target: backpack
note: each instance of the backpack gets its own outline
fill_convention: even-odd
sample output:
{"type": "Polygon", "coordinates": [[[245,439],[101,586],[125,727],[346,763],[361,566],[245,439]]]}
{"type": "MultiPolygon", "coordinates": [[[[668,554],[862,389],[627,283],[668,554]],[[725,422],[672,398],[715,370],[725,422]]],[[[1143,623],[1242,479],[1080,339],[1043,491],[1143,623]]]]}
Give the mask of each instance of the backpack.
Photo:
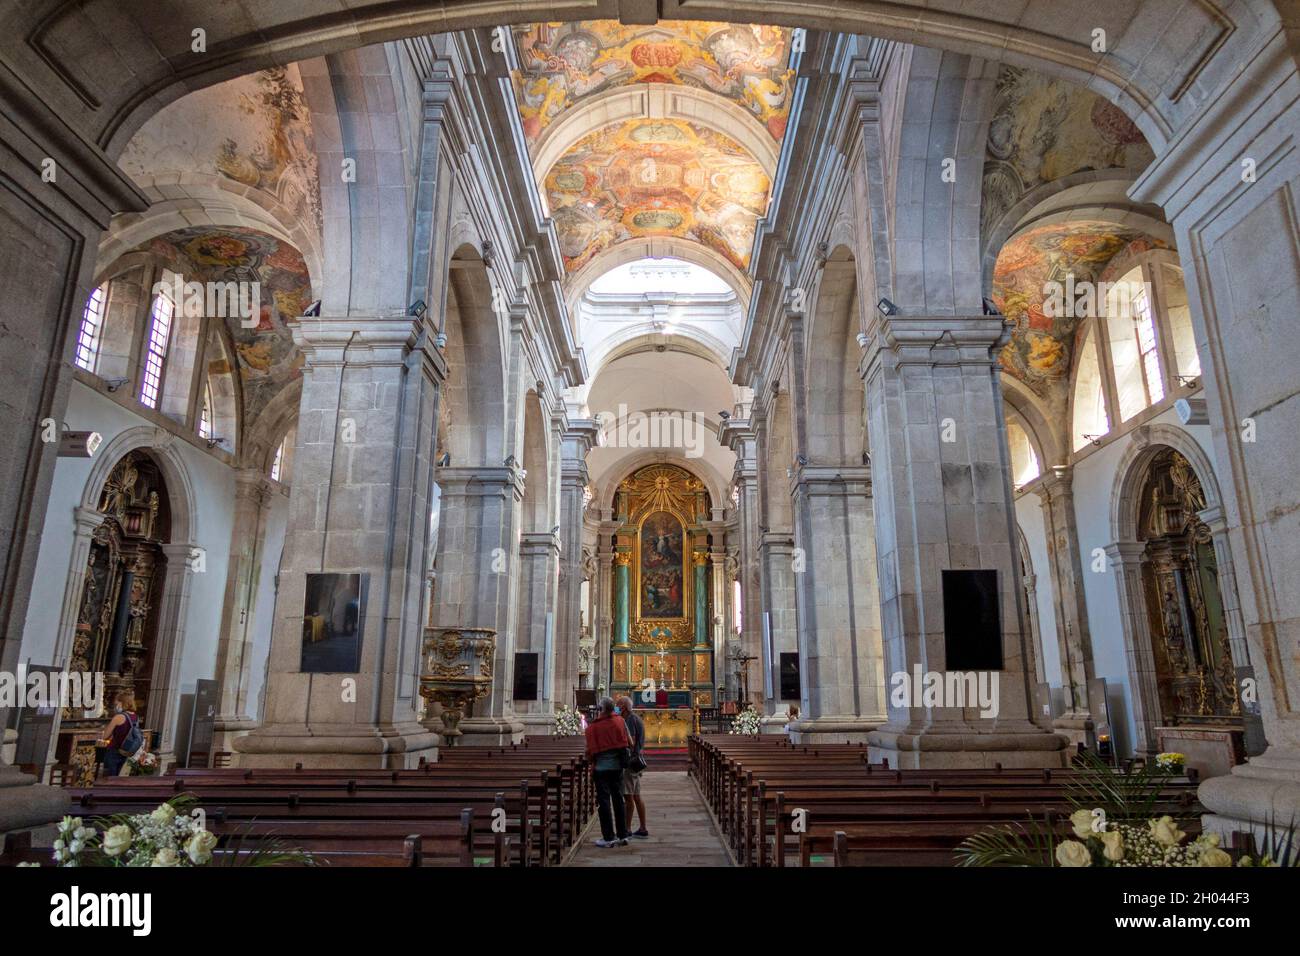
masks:
{"type": "Polygon", "coordinates": [[[144,739],[136,718],[130,714],[125,714],[128,724],[128,731],[118,751],[122,756],[133,758],[144,745],[144,739]]]}

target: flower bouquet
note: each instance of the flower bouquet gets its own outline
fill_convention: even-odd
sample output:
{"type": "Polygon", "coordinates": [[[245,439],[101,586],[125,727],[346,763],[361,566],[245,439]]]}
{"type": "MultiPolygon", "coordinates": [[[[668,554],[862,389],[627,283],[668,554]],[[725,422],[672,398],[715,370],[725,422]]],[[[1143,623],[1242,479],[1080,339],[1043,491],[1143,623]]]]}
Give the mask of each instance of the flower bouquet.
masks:
{"type": "Polygon", "coordinates": [[[577,736],[583,733],[583,721],[582,714],[576,709],[562,705],[557,711],[555,717],[555,732],[557,736],[577,736]]]}
{"type": "Polygon", "coordinates": [[[156,775],[159,771],[158,757],[142,746],[138,752],[127,760],[127,775],[156,775]]]}
{"type": "Polygon", "coordinates": [[[731,725],[730,734],[755,736],[759,734],[761,727],[761,714],[750,704],[734,718],[731,725]]]}
{"type": "Polygon", "coordinates": [[[1156,755],[1155,759],[1158,767],[1163,770],[1171,774],[1180,774],[1184,771],[1186,757],[1183,754],[1175,752],[1163,752],[1156,755]]]}

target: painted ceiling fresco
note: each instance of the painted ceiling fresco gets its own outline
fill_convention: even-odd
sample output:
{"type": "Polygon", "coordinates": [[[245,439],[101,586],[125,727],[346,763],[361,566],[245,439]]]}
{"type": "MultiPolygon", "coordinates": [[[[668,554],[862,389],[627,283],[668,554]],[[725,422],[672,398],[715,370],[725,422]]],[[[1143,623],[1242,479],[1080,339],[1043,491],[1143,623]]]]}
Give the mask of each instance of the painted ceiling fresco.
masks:
{"type": "MultiPolygon", "coordinates": [[[[245,329],[237,316],[225,320],[236,350],[243,395],[245,427],[256,419],[269,401],[289,382],[301,376],[303,359],[285,322],[287,318],[301,316],[312,300],[308,270],[300,253],[293,246],[262,232],[226,228],[194,227],[169,233],[141,247],[188,281],[260,281],[260,312],[258,326],[245,329]]],[[[228,371],[220,359],[208,369],[214,374],[228,371]]]]}
{"type": "Polygon", "coordinates": [[[614,19],[568,23],[542,23],[519,29],[516,34],[520,69],[512,76],[525,134],[531,146],[564,110],[604,90],[634,83],[682,84],[706,90],[732,100],[750,112],[778,142],[783,137],[791,105],[790,30],[779,27],[695,21],[665,22],[651,26],[624,26],[614,19]]]}
{"type": "Polygon", "coordinates": [[[646,119],[598,129],[581,139],[551,168],[543,184],[568,270],[575,270],[617,242],[649,236],[679,237],[694,240],[722,255],[739,268],[746,268],[758,218],[766,208],[770,181],[756,160],[736,142],[712,129],[685,122],[646,119]]]}
{"type": "Polygon", "coordinates": [[[1002,314],[1015,324],[1012,340],[999,356],[1003,367],[1063,413],[1067,402],[1068,381],[1077,338],[1086,330],[1078,318],[1046,315],[1044,286],[1051,281],[1064,284],[1067,276],[1073,274],[1075,282],[1102,280],[1108,264],[1166,244],[1139,231],[1118,229],[1111,223],[1082,221],[1032,228],[1013,237],[1001,250],[994,269],[992,297],[1002,314]]]}
{"type": "Polygon", "coordinates": [[[1138,173],[1155,157],[1140,131],[1119,107],[1084,89],[1023,68],[1003,67],[998,76],[994,114],[990,123],[984,169],[982,222],[985,232],[1030,189],[1081,171],[1122,168],[1138,173]]]}
{"type": "Polygon", "coordinates": [[[124,170],[140,181],[173,171],[212,174],[269,193],[319,234],[322,218],[318,171],[311,119],[297,65],[262,71],[195,92],[159,112],[132,138],[119,161],[124,170]]]}

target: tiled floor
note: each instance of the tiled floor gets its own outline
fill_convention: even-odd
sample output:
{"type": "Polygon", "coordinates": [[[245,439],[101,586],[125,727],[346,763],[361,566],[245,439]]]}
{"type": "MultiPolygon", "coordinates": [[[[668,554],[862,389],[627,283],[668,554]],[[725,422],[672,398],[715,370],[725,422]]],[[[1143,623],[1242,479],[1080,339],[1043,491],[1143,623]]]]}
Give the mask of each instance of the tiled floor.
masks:
{"type": "Polygon", "coordinates": [[[630,840],[627,847],[600,848],[593,843],[601,834],[595,814],[580,847],[567,865],[576,866],[730,866],[731,862],[703,802],[684,771],[646,772],[642,781],[642,794],[649,816],[648,827],[651,837],[643,840],[630,840]]]}

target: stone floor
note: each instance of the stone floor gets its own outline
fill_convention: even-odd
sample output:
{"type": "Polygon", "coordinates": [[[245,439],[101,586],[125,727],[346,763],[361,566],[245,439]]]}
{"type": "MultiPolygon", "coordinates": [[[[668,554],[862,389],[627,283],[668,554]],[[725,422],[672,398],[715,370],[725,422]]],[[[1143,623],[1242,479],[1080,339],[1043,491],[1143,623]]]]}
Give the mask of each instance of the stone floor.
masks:
{"type": "Polygon", "coordinates": [[[593,814],[591,823],[584,834],[581,844],[566,865],[575,866],[731,866],[731,862],[706,807],[684,771],[646,772],[642,781],[642,794],[649,816],[648,827],[651,837],[643,840],[630,840],[627,847],[599,848],[593,842],[601,836],[597,815],[593,814]]]}

